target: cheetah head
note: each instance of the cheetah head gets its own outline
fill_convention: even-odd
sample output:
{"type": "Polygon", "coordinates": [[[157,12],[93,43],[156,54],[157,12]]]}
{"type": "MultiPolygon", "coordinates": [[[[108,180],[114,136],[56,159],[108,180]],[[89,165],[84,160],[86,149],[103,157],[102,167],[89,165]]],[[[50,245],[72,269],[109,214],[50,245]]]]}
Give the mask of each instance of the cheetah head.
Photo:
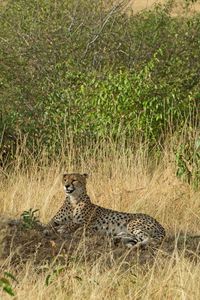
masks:
{"type": "Polygon", "coordinates": [[[73,196],[77,196],[85,192],[86,192],[86,179],[88,178],[88,174],[70,173],[72,174],[64,173],[63,176],[63,183],[66,194],[75,197],[73,196]]]}

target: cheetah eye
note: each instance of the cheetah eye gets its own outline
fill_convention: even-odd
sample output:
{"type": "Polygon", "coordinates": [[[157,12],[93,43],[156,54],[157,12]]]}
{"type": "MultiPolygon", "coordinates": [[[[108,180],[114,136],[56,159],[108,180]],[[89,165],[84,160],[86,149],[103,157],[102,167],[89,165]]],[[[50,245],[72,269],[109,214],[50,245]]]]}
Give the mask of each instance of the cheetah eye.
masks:
{"type": "Polygon", "coordinates": [[[79,181],[77,180],[72,180],[72,183],[77,183],[79,181]]]}

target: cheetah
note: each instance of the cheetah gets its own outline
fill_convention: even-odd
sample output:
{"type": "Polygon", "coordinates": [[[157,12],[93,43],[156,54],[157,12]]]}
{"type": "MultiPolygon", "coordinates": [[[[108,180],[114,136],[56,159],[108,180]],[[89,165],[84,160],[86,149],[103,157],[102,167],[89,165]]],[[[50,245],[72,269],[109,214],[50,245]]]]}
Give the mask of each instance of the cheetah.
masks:
{"type": "Polygon", "coordinates": [[[141,213],[126,213],[113,210],[96,205],[92,203],[87,193],[86,184],[88,176],[87,174],[72,173],[70,174],[65,173],[63,176],[63,183],[66,194],[65,202],[55,216],[51,220],[47,226],[48,229],[49,227],[56,228],[57,226],[59,232],[73,232],[79,228],[84,228],[95,234],[100,234],[112,237],[114,239],[122,241],[122,243],[129,247],[136,247],[149,244],[160,245],[165,235],[165,231],[161,224],[149,215],[141,213]]]}

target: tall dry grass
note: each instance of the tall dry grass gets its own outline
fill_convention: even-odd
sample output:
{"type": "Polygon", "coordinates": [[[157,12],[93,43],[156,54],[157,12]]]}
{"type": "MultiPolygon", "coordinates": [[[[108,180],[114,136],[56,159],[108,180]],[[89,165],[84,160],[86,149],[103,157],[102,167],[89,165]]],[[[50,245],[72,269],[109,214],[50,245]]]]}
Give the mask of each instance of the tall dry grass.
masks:
{"type": "MultiPolygon", "coordinates": [[[[199,1],[190,1],[178,0],[174,0],[174,5],[172,13],[173,16],[187,15],[197,13],[199,13],[200,9],[200,6],[199,1]],[[185,8],[190,2],[190,6],[188,11],[186,12],[185,8]]],[[[133,11],[133,12],[137,13],[143,10],[147,9],[151,9],[154,5],[162,4],[167,4],[168,0],[130,0],[129,5],[129,6],[133,11]]]]}
{"type": "MultiPolygon", "coordinates": [[[[120,146],[110,142],[100,142],[95,146],[83,152],[70,146],[65,155],[61,155],[58,159],[50,163],[44,153],[39,162],[31,158],[28,166],[24,166],[23,161],[27,154],[24,149],[18,156],[14,165],[10,169],[4,170],[1,175],[0,202],[0,214],[17,218],[25,210],[31,207],[39,209],[41,222],[47,222],[54,215],[63,202],[64,194],[61,182],[61,175],[64,170],[71,172],[86,172],[90,174],[88,182],[88,192],[91,197],[92,201],[102,206],[122,211],[147,213],[156,218],[166,229],[168,236],[182,234],[198,235],[200,228],[200,191],[195,191],[187,184],[176,178],[174,159],[170,150],[163,150],[162,157],[148,155],[147,147],[143,145],[138,145],[137,150],[124,147],[123,140],[120,146]]],[[[112,252],[105,254],[110,258],[111,264],[105,263],[104,255],[93,263],[83,262],[78,263],[72,259],[62,272],[57,276],[49,286],[44,285],[46,278],[57,266],[55,262],[42,264],[37,268],[34,263],[34,257],[21,267],[9,265],[9,258],[5,261],[1,260],[3,272],[6,266],[8,272],[16,275],[19,283],[13,285],[16,294],[15,299],[123,299],[200,299],[200,264],[196,253],[197,260],[185,257],[184,248],[179,252],[175,245],[174,249],[170,254],[161,249],[158,253],[154,263],[142,265],[137,262],[137,252],[136,259],[131,263],[127,263],[123,257],[117,261],[112,258],[112,252]]],[[[6,293],[0,290],[0,299],[10,299],[6,293]]]]}

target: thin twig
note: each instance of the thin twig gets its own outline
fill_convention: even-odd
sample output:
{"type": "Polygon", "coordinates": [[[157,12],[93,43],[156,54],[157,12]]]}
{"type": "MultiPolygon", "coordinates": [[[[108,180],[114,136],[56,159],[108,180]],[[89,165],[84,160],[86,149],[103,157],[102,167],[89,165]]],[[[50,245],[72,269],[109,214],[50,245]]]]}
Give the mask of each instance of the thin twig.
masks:
{"type": "Polygon", "coordinates": [[[94,38],[88,43],[84,52],[83,57],[83,59],[86,55],[90,46],[97,40],[104,29],[109,20],[112,16],[114,14],[120,9],[121,9],[124,3],[124,1],[123,1],[118,4],[112,7],[112,8],[109,12],[105,18],[99,31],[97,34],[95,34],[94,38]]]}

